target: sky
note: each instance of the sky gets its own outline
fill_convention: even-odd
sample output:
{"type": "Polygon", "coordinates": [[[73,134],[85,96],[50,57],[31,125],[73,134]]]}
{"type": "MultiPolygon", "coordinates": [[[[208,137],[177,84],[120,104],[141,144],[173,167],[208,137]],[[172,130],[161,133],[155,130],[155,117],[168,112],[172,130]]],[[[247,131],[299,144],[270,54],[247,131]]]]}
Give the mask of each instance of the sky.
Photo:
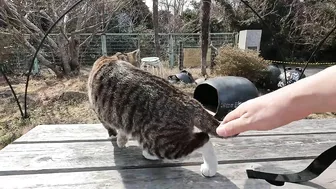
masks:
{"type": "Polygon", "coordinates": [[[152,10],[152,0],[145,0],[146,5],[150,8],[151,12],[152,10]]]}

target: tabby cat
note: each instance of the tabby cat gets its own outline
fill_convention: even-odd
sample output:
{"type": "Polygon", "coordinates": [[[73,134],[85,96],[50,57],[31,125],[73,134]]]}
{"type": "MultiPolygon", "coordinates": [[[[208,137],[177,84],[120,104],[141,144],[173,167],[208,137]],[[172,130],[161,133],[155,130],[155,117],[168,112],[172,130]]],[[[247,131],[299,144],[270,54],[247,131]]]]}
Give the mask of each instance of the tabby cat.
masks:
{"type": "Polygon", "coordinates": [[[167,81],[148,72],[144,71],[121,58],[117,54],[113,56],[105,56],[101,57],[95,61],[88,80],[88,90],[89,102],[103,125],[107,129],[109,137],[117,136],[117,144],[120,148],[125,147],[129,137],[131,137],[138,141],[143,150],[142,154],[145,158],[150,160],[167,159],[176,159],[184,157],[190,154],[196,150],[200,150],[202,154],[204,162],[201,166],[201,174],[206,177],[211,177],[216,174],[218,162],[211,142],[208,134],[221,138],[216,132],[216,128],[220,125],[220,122],[207,112],[199,102],[176,88],[167,81]],[[194,126],[201,131],[195,131],[194,126]]]}
{"type": "Polygon", "coordinates": [[[131,52],[125,53],[118,52],[113,56],[116,56],[119,60],[123,60],[128,62],[132,64],[133,66],[140,67],[140,63],[138,59],[139,53],[140,52],[138,48],[137,50],[135,50],[131,52]]]}

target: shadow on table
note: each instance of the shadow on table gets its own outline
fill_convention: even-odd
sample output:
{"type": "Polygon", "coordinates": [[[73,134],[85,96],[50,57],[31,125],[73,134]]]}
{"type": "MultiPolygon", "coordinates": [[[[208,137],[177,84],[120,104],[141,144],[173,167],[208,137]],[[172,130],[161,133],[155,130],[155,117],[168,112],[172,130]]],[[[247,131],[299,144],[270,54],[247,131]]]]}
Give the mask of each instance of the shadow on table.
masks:
{"type": "Polygon", "coordinates": [[[135,189],[139,188],[144,189],[151,189],[158,188],[162,189],[167,188],[193,188],[197,189],[206,188],[213,188],[238,189],[238,187],[223,175],[217,173],[216,177],[210,178],[205,178],[201,176],[199,169],[200,169],[200,165],[194,166],[197,167],[197,171],[192,171],[179,166],[175,167],[159,167],[161,161],[152,161],[146,160],[142,157],[142,153],[141,149],[137,146],[130,146],[126,148],[120,149],[117,145],[115,139],[112,143],[115,149],[114,154],[115,165],[118,167],[118,171],[120,175],[125,189],[135,189]],[[129,162],[131,158],[124,158],[129,155],[133,156],[132,160],[139,162],[139,167],[133,167],[130,169],[123,169],[128,165],[134,165],[134,162],[129,162]],[[151,166],[152,168],[146,168],[151,166]],[[153,164],[155,167],[153,168],[153,164]]]}

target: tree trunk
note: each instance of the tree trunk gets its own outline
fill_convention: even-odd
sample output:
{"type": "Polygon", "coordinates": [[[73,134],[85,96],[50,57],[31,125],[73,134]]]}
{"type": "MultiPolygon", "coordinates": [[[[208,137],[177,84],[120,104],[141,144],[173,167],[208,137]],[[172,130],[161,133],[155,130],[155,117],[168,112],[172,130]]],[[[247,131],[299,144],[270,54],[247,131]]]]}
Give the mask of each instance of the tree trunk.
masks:
{"type": "Polygon", "coordinates": [[[154,32],[154,36],[155,48],[156,56],[159,57],[160,55],[159,37],[159,29],[158,24],[159,26],[158,21],[158,0],[153,0],[153,20],[154,32]]]}
{"type": "MultiPolygon", "coordinates": [[[[46,66],[52,70],[56,75],[59,79],[60,78],[64,77],[64,74],[60,68],[60,67],[46,59],[39,51],[37,54],[37,58],[40,63],[46,66]]],[[[28,40],[25,38],[21,38],[21,40],[27,49],[33,54],[35,54],[36,50],[34,46],[30,44],[28,40]]],[[[19,36],[17,39],[18,40],[20,40],[19,36]]]]}
{"type": "Polygon", "coordinates": [[[66,76],[70,75],[71,71],[70,62],[69,47],[69,43],[66,37],[62,35],[59,35],[59,43],[61,48],[59,48],[59,53],[54,55],[59,56],[60,59],[62,64],[63,71],[66,76]]]}
{"type": "Polygon", "coordinates": [[[201,73],[204,77],[205,76],[207,75],[206,70],[206,65],[207,67],[206,60],[209,43],[209,39],[210,21],[210,14],[211,4],[211,0],[202,0],[201,11],[201,55],[201,73]]]}
{"type": "Polygon", "coordinates": [[[229,18],[228,21],[229,27],[231,31],[240,31],[241,25],[239,22],[241,19],[237,13],[236,15],[234,8],[232,6],[231,2],[226,0],[214,0],[218,3],[224,8],[225,13],[225,17],[229,18]]]}
{"type": "Polygon", "coordinates": [[[60,42],[62,45],[64,47],[59,49],[59,55],[58,55],[62,62],[62,64],[64,75],[69,76],[74,76],[78,75],[80,71],[79,54],[79,47],[80,43],[77,35],[70,35],[72,36],[68,39],[67,39],[63,36],[60,37],[60,42]]]}
{"type": "Polygon", "coordinates": [[[60,68],[61,67],[54,65],[56,64],[47,64],[43,59],[41,62],[41,59],[37,59],[39,60],[41,64],[45,65],[54,72],[57,78],[62,78],[64,77],[64,73],[63,72],[60,68]]]}
{"type": "Polygon", "coordinates": [[[45,58],[39,53],[38,52],[37,57],[38,61],[43,65],[44,65],[50,69],[54,72],[57,78],[63,78],[64,76],[64,74],[60,67],[55,64],[52,63],[45,58]]]}
{"type": "Polygon", "coordinates": [[[74,35],[72,35],[69,42],[69,46],[70,62],[70,67],[73,75],[79,75],[80,71],[79,53],[79,48],[80,42],[78,36],[74,35]]]}

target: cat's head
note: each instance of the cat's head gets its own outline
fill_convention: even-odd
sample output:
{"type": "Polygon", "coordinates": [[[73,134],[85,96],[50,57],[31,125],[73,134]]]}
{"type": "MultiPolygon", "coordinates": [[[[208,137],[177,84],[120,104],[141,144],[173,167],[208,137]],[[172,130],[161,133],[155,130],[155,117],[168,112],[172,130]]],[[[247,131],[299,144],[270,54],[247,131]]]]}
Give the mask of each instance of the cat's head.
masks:
{"type": "Polygon", "coordinates": [[[115,56],[120,60],[126,61],[137,67],[139,67],[140,66],[139,55],[140,50],[138,49],[136,50],[135,50],[131,52],[125,53],[118,52],[113,56],[115,56]]]}

